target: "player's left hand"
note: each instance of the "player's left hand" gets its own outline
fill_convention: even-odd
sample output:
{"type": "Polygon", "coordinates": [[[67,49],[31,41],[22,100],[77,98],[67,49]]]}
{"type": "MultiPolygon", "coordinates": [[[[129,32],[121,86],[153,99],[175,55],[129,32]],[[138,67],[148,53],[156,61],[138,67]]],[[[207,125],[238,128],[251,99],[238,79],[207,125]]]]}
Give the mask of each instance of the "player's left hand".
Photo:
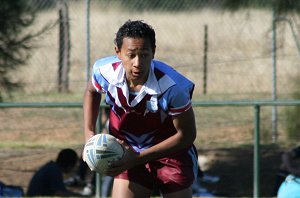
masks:
{"type": "Polygon", "coordinates": [[[134,151],[131,147],[122,140],[117,139],[117,141],[121,144],[124,149],[124,153],[122,158],[119,160],[109,162],[109,167],[105,174],[111,176],[115,176],[121,173],[126,170],[131,168],[139,164],[138,161],[139,153],[134,151]]]}

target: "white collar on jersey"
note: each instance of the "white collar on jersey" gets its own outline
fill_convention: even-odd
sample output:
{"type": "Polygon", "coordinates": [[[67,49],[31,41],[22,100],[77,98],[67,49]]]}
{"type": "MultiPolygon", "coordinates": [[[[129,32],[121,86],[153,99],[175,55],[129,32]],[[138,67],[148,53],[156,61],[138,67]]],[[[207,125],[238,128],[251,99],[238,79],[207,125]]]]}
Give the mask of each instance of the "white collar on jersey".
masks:
{"type": "MultiPolygon", "coordinates": [[[[176,83],[167,75],[163,76],[158,82],[154,73],[154,64],[152,60],[151,65],[151,67],[149,73],[148,78],[141,91],[143,90],[147,92],[147,93],[151,95],[160,94],[170,87],[174,85],[176,83]]],[[[109,83],[110,84],[119,87],[123,87],[124,83],[126,83],[125,76],[125,70],[122,65],[122,62],[114,71],[113,67],[110,65],[104,66],[99,68],[101,73],[109,83]]]]}
{"type": "MultiPolygon", "coordinates": [[[[154,63],[152,60],[147,81],[145,83],[142,87],[140,91],[133,101],[128,105],[133,106],[134,106],[139,103],[146,94],[147,94],[151,95],[156,97],[155,98],[166,90],[170,87],[176,84],[168,75],[164,75],[158,82],[154,72],[154,63]]],[[[99,68],[101,73],[104,77],[109,83],[110,84],[109,89],[112,94],[114,92],[112,87],[118,87],[122,89],[124,94],[128,101],[129,96],[129,92],[128,87],[126,83],[125,76],[125,70],[122,65],[123,64],[120,65],[114,70],[110,63],[109,65],[106,65],[99,68]]]]}
{"type": "Polygon", "coordinates": [[[109,63],[109,64],[104,65],[100,67],[99,68],[100,73],[102,74],[104,78],[108,81],[109,84],[119,87],[123,86],[123,85],[125,81],[125,71],[122,65],[120,65],[115,69],[111,66],[113,65],[109,63]]]}
{"type": "Polygon", "coordinates": [[[143,90],[144,88],[146,92],[151,95],[160,94],[161,94],[161,92],[159,84],[155,76],[154,71],[154,65],[152,61],[151,63],[151,67],[149,71],[148,79],[147,80],[142,88],[143,90]]]}

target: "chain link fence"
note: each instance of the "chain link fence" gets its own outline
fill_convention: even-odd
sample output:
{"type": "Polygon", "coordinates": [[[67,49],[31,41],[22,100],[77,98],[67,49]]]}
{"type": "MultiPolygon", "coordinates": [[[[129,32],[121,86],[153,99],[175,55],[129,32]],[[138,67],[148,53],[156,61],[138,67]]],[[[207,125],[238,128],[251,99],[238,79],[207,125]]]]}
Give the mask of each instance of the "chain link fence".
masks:
{"type": "MultiPolygon", "coordinates": [[[[240,10],[233,12],[220,9],[220,1],[176,0],[172,1],[106,0],[66,0],[69,20],[69,35],[70,45],[61,45],[63,41],[60,36],[59,5],[63,1],[55,0],[31,0],[30,6],[39,10],[34,25],[29,28],[29,32],[41,29],[45,24],[56,24],[36,40],[28,63],[13,74],[13,78],[23,81],[24,91],[16,94],[12,101],[23,102],[81,102],[88,77],[88,69],[96,59],[115,54],[113,41],[117,30],[126,20],[143,20],[151,25],[156,30],[157,42],[156,58],[168,63],[192,80],[196,84],[193,101],[220,100],[237,100],[272,99],[274,88],[274,54],[272,20],[272,10],[254,9],[240,10]],[[64,79],[68,81],[67,91],[59,93],[59,73],[62,54],[61,46],[69,47],[69,69],[64,79]],[[87,46],[88,42],[90,47],[87,54],[87,46]],[[87,28],[88,22],[90,26],[89,32],[87,28]]],[[[0,139],[5,140],[0,142],[0,147],[64,147],[68,146],[81,148],[83,143],[82,108],[55,108],[35,109],[19,108],[17,109],[0,109],[0,139]]],[[[228,107],[196,107],[195,112],[198,132],[196,142],[197,148],[207,148],[249,144],[253,144],[253,107],[228,107]]],[[[276,69],[276,84],[277,99],[291,99],[298,90],[300,69],[300,54],[296,44],[300,37],[300,17],[294,13],[290,13],[277,22],[276,69]]],[[[261,142],[270,142],[272,134],[272,107],[268,106],[261,109],[261,142]]],[[[285,140],[285,133],[288,117],[286,113],[294,107],[278,107],[278,140],[285,140]]]]}
{"type": "MultiPolygon", "coordinates": [[[[195,99],[201,99],[204,95],[204,84],[206,84],[207,96],[217,99],[230,98],[234,99],[271,98],[272,94],[272,11],[268,10],[242,10],[234,12],[225,11],[218,8],[218,1],[212,1],[206,4],[201,1],[192,1],[187,5],[180,0],[169,3],[162,3],[170,1],[147,1],[140,3],[142,1],[119,1],[91,0],[89,17],[90,29],[90,56],[91,64],[98,58],[114,54],[113,40],[118,27],[129,19],[141,19],[151,24],[157,33],[157,49],[156,58],[165,61],[193,80],[196,84],[195,99]],[[204,51],[205,35],[205,25],[207,29],[207,52],[204,51]],[[204,56],[207,57],[207,69],[204,74],[204,56]]],[[[24,80],[26,93],[30,94],[35,93],[56,91],[58,87],[59,39],[59,26],[57,25],[46,33],[36,41],[37,48],[32,51],[32,57],[26,67],[24,67],[19,77],[24,80]]],[[[67,3],[69,15],[71,48],[70,53],[70,63],[69,82],[71,91],[83,90],[86,79],[86,48],[87,38],[86,34],[87,16],[86,1],[68,0],[67,3]]],[[[278,82],[277,87],[279,98],[290,98],[290,94],[297,88],[297,84],[292,81],[299,76],[299,53],[290,26],[283,21],[278,24],[277,53],[277,78],[278,82]]],[[[59,11],[55,0],[35,0],[33,5],[40,9],[36,22],[32,28],[37,29],[44,24],[53,23],[59,24],[59,11]]],[[[291,14],[285,17],[291,20],[298,36],[299,16],[291,14]]]]}
{"type": "MultiPolygon", "coordinates": [[[[272,19],[272,10],[254,9],[241,10],[233,12],[220,9],[220,1],[197,1],[191,0],[188,4],[181,0],[173,1],[116,1],[97,0],[84,1],[68,0],[64,1],[52,0],[31,0],[30,6],[39,10],[34,24],[29,31],[38,30],[46,24],[56,24],[34,42],[35,47],[32,51],[28,63],[14,74],[15,78],[23,81],[25,92],[14,97],[15,101],[45,102],[68,101],[81,102],[84,88],[88,77],[87,59],[90,67],[96,59],[115,54],[113,42],[117,28],[127,20],[143,20],[152,25],[157,34],[157,45],[156,58],[165,61],[192,80],[196,85],[193,99],[197,101],[206,100],[231,100],[272,99],[274,87],[274,62],[272,48],[273,40],[272,19]],[[62,41],[60,35],[59,9],[62,2],[66,3],[69,18],[68,33],[69,44],[61,46],[62,41]],[[65,78],[68,82],[66,93],[58,93],[60,89],[58,73],[62,56],[69,58],[69,66],[65,78]],[[61,54],[64,50],[62,46],[70,49],[67,56],[61,54]],[[87,43],[90,43],[89,52],[87,55],[87,43]],[[91,26],[87,32],[87,24],[91,26]]],[[[299,33],[300,21],[299,16],[290,12],[288,16],[282,16],[290,21],[290,24],[283,20],[277,22],[276,90],[278,99],[290,99],[298,87],[300,57],[297,48],[297,38],[299,41],[299,33]]],[[[196,112],[198,129],[205,134],[216,135],[219,131],[223,131],[221,138],[230,136],[227,131],[232,131],[232,136],[241,131],[247,131],[249,141],[252,137],[253,119],[252,110],[228,107],[215,110],[198,108],[196,112]],[[214,133],[209,133],[204,131],[217,131],[214,133]]],[[[272,109],[268,107],[263,109],[263,126],[267,138],[271,136],[272,109]]],[[[285,107],[277,109],[279,113],[278,124],[280,133],[284,132],[287,118],[285,107]]],[[[6,130],[3,125],[1,131],[6,130]]],[[[60,122],[64,122],[63,118],[60,122]]]]}

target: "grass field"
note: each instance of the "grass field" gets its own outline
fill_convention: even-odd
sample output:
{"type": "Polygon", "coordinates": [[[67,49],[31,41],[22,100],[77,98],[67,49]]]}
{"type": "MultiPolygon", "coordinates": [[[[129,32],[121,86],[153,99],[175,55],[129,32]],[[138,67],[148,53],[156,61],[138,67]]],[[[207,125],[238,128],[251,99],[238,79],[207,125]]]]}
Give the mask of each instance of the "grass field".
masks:
{"type": "MultiPolygon", "coordinates": [[[[0,175],[1,181],[11,184],[22,186],[25,191],[32,175],[40,166],[49,160],[54,159],[56,155],[61,148],[70,147],[76,149],[80,155],[83,144],[82,115],[82,108],[18,108],[16,109],[2,109],[0,112],[0,120],[1,124],[0,135],[1,142],[0,145],[0,175]]],[[[216,175],[220,177],[220,182],[213,184],[204,184],[204,186],[214,192],[217,192],[230,197],[251,197],[253,189],[253,119],[252,108],[247,107],[232,108],[228,107],[195,108],[198,130],[196,142],[199,154],[199,162],[203,170],[212,175],[216,175]],[[246,113],[250,116],[246,118],[241,116],[246,113]]],[[[297,144],[297,140],[290,142],[285,141],[281,137],[276,144],[270,143],[270,131],[262,130],[261,140],[261,185],[260,187],[262,196],[269,197],[274,183],[275,175],[280,163],[280,154],[288,148],[297,144]]],[[[261,129],[267,129],[266,126],[261,129]]]]}
{"type": "MultiPolygon", "coordinates": [[[[220,181],[215,184],[204,184],[202,185],[212,192],[217,192],[227,196],[224,197],[252,197],[253,189],[253,147],[249,145],[242,146],[232,146],[229,148],[221,148],[199,149],[199,155],[207,160],[202,164],[205,172],[212,175],[216,175],[220,177],[220,181]]],[[[0,174],[1,181],[10,184],[22,186],[24,190],[27,190],[28,183],[34,172],[43,164],[50,160],[55,160],[56,155],[60,148],[38,147],[30,148],[23,147],[15,149],[3,148],[1,149],[0,160],[1,169],[0,174]]],[[[260,185],[260,195],[263,197],[270,197],[274,183],[276,171],[277,171],[280,164],[280,155],[285,148],[277,145],[264,145],[261,149],[261,162],[260,185]]],[[[80,154],[80,148],[76,147],[74,147],[80,154]]],[[[81,188],[73,189],[74,190],[82,190],[81,188]]]]}

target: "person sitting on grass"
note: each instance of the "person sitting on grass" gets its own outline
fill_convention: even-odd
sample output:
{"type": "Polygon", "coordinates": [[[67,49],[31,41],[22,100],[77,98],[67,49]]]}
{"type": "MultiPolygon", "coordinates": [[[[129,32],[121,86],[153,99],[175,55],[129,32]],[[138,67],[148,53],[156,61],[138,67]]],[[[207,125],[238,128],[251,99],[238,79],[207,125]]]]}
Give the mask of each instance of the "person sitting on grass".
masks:
{"type": "Polygon", "coordinates": [[[56,161],[50,161],[41,167],[33,176],[29,184],[27,195],[31,197],[34,196],[82,196],[79,194],[68,190],[65,186],[63,177],[63,173],[70,173],[75,168],[79,158],[77,154],[74,150],[68,148],[60,151],[57,157],[56,161]]]}
{"type": "Polygon", "coordinates": [[[297,147],[290,150],[282,154],[282,162],[281,169],[279,173],[281,173],[281,175],[278,174],[277,180],[276,187],[279,187],[278,190],[277,195],[278,198],[286,198],[284,197],[293,198],[299,198],[300,196],[300,167],[299,163],[300,155],[300,146],[297,146],[297,147]],[[280,179],[284,181],[281,184],[280,183],[280,179]],[[279,183],[280,185],[281,186],[278,186],[279,183]]]}

